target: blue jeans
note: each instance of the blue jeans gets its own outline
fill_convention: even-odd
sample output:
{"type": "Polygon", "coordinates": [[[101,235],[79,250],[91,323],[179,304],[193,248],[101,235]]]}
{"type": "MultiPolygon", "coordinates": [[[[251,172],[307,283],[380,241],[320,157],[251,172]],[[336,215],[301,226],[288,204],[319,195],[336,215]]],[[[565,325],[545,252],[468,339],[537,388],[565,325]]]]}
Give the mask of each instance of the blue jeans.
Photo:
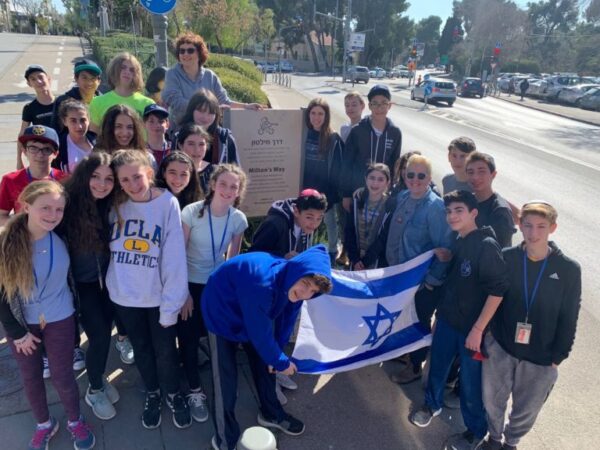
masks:
{"type": "Polygon", "coordinates": [[[460,401],[463,420],[466,426],[478,439],[482,439],[487,433],[487,422],[482,397],[482,379],[481,375],[482,363],[473,359],[465,345],[466,336],[452,327],[442,319],[438,317],[431,348],[431,359],[429,377],[425,395],[425,403],[433,410],[437,410],[443,407],[443,397],[445,385],[454,360],[457,354],[460,360],[460,371],[459,375],[460,389],[460,401]]]}

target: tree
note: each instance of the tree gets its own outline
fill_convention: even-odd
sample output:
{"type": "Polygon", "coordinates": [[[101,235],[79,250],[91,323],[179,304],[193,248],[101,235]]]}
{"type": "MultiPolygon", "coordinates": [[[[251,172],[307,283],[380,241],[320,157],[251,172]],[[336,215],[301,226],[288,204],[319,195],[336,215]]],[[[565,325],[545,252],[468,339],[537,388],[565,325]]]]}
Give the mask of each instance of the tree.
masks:
{"type": "Polygon", "coordinates": [[[426,64],[434,62],[438,55],[438,51],[437,49],[440,37],[440,29],[442,21],[440,17],[432,15],[419,21],[416,26],[416,40],[425,44],[425,52],[421,60],[426,64]]]}
{"type": "Polygon", "coordinates": [[[445,24],[439,40],[438,47],[438,51],[440,56],[449,54],[452,47],[462,41],[462,37],[464,33],[462,26],[461,20],[459,18],[452,16],[453,17],[448,17],[445,24]]]}

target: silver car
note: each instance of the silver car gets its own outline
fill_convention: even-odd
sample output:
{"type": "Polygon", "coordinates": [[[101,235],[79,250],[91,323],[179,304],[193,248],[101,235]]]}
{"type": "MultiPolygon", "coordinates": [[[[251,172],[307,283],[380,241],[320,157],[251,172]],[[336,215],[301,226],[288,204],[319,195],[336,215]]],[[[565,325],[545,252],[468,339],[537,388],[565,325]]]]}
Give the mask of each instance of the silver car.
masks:
{"type": "MultiPolygon", "coordinates": [[[[456,100],[457,94],[456,86],[452,81],[443,79],[433,79],[428,81],[433,83],[431,94],[428,99],[428,103],[443,101],[447,103],[451,107],[456,100]]],[[[427,82],[424,80],[414,87],[411,92],[411,100],[425,100],[425,86],[427,82]]]]}
{"type": "Polygon", "coordinates": [[[600,111],[600,88],[592,88],[576,102],[578,106],[584,109],[589,109],[593,110],[600,111]]]}
{"type": "Polygon", "coordinates": [[[367,67],[361,66],[350,66],[347,71],[344,81],[352,81],[357,83],[363,81],[365,84],[369,82],[370,78],[369,71],[367,67]]]}
{"type": "Polygon", "coordinates": [[[593,88],[600,87],[600,85],[596,84],[582,84],[564,88],[558,93],[558,101],[562,103],[571,104],[576,104],[578,99],[579,99],[588,91],[593,88]]]}

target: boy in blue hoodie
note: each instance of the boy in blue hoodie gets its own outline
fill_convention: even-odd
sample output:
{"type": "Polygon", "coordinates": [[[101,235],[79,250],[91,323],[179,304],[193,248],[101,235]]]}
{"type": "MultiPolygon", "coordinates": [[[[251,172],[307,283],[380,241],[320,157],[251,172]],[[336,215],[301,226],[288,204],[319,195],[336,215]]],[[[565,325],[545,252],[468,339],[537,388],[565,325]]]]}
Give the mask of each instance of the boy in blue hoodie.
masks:
{"type": "Polygon", "coordinates": [[[288,260],[261,252],[254,252],[240,255],[226,262],[211,275],[203,293],[201,304],[202,312],[209,334],[214,386],[214,410],[213,417],[216,433],[212,440],[213,449],[234,449],[240,436],[240,429],[235,417],[235,406],[237,395],[237,376],[236,353],[240,342],[246,351],[260,403],[258,423],[263,426],[278,429],[289,435],[299,435],[304,432],[304,423],[284,411],[276,396],[275,385],[275,372],[293,375],[297,369],[282,349],[288,342],[303,301],[330,291],[332,287],[330,262],[326,248],[322,245],[317,245],[288,260]]]}

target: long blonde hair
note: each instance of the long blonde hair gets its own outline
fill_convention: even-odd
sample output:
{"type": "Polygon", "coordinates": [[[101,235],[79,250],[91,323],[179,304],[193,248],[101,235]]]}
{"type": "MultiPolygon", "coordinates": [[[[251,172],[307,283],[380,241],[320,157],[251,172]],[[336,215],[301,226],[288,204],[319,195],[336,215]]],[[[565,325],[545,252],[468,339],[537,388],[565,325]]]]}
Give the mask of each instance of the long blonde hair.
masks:
{"type": "MultiPolygon", "coordinates": [[[[18,295],[25,301],[30,299],[34,284],[32,238],[28,226],[28,213],[20,212],[12,217],[7,223],[0,235],[0,286],[6,295],[9,302],[18,295]]],[[[21,205],[27,204],[31,206],[40,196],[48,194],[57,194],[66,197],[63,186],[52,180],[39,180],[27,185],[20,195],[18,200],[21,205]]]]}
{"type": "MultiPolygon", "coordinates": [[[[128,149],[126,150],[119,150],[112,154],[111,168],[115,175],[115,193],[113,206],[114,206],[118,221],[119,228],[123,225],[123,219],[119,210],[119,206],[127,201],[129,198],[120,185],[118,178],[118,172],[119,168],[125,165],[138,165],[142,167],[145,167],[153,171],[150,160],[145,151],[141,151],[134,149],[128,149]]],[[[152,188],[154,176],[150,174],[149,178],[150,186],[152,188]]]]}

